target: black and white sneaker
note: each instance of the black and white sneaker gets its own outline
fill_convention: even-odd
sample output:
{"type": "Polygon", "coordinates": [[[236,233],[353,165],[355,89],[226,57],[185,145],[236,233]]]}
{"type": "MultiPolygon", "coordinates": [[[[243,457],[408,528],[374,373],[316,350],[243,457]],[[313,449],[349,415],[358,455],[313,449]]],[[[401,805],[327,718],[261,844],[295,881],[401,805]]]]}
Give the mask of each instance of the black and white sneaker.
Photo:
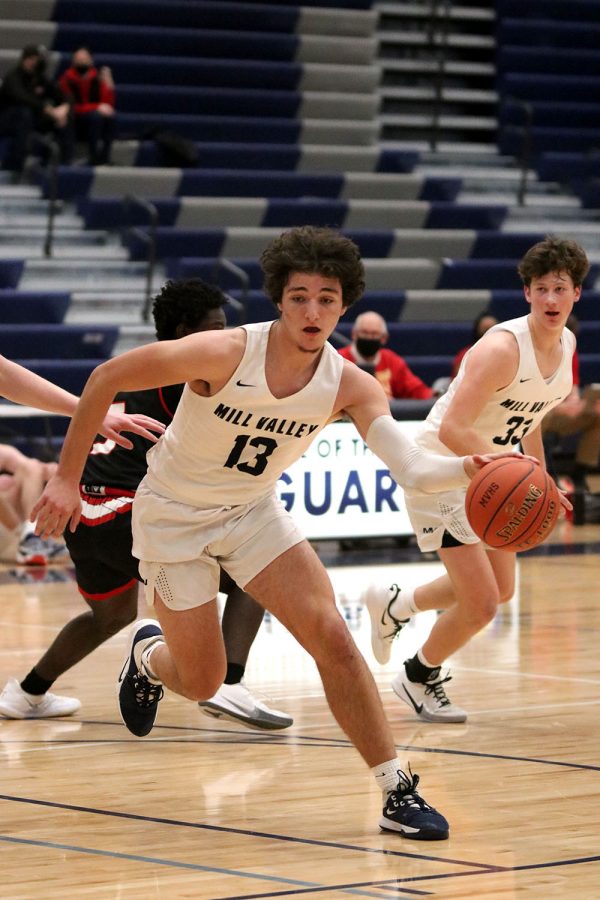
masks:
{"type": "Polygon", "coordinates": [[[374,585],[369,586],[362,598],[368,610],[371,623],[371,643],[374,656],[380,664],[386,664],[390,659],[393,642],[403,628],[411,620],[408,610],[400,610],[401,605],[400,596],[401,590],[396,583],[387,588],[374,585]]]}
{"type": "Polygon", "coordinates": [[[444,816],[426,802],[417,792],[419,776],[412,773],[409,768],[410,777],[400,770],[398,772],[399,780],[397,788],[389,794],[379,825],[382,830],[398,832],[406,838],[417,840],[443,840],[449,837],[449,825],[444,816]]]}
{"type": "Polygon", "coordinates": [[[136,622],[132,627],[128,651],[118,681],[118,699],[121,717],[128,730],[136,736],[145,736],[151,731],[156,717],[158,704],[164,694],[162,684],[148,677],[142,666],[141,657],[142,652],[153,643],[163,639],[163,633],[156,621],[149,619],[143,619],[136,622]]]}
{"type": "Polygon", "coordinates": [[[435,668],[425,683],[411,681],[406,672],[406,667],[404,664],[399,673],[392,682],[392,688],[398,697],[410,706],[420,719],[431,722],[444,723],[461,723],[467,721],[467,714],[465,710],[452,703],[445,691],[445,684],[452,679],[448,671],[442,679],[440,667],[435,668]]]}

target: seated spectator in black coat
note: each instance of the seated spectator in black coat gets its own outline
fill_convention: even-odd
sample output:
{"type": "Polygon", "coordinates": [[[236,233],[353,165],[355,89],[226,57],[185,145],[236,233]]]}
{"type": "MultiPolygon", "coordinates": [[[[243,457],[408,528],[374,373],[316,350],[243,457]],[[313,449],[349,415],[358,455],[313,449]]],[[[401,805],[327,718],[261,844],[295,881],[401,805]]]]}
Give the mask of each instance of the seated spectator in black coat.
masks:
{"type": "Polygon", "coordinates": [[[61,163],[71,163],[73,152],[73,128],[70,104],[57,83],[46,77],[46,56],[44,48],[34,45],[28,45],[23,49],[19,63],[7,73],[0,87],[0,134],[11,138],[8,153],[4,161],[4,167],[18,173],[22,171],[26,157],[32,146],[32,138],[35,133],[51,136],[59,146],[61,163]]]}

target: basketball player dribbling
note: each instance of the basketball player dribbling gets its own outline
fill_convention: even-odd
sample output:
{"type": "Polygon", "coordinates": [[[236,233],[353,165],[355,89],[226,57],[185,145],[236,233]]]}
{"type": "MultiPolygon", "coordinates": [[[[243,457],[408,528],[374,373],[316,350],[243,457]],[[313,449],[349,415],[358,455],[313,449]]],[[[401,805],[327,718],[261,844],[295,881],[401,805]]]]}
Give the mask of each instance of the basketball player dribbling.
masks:
{"type": "Polygon", "coordinates": [[[160,621],[142,620],[135,625],[119,681],[119,705],[124,723],[137,736],[151,731],[164,687],[196,701],[212,696],[225,675],[225,656],[216,605],[219,565],[256,600],[279,619],[316,661],[333,714],[373,773],[384,795],[380,826],[413,839],[436,840],[448,837],[449,823],[417,793],[418,776],[404,771],[372,676],[337,609],[331,584],[322,564],[276,496],[277,478],[303,453],[327,422],[345,412],[368,445],[386,464],[400,484],[434,490],[463,486],[490,457],[447,458],[417,450],[392,419],[384,392],[375,379],[343,359],[327,341],[346,308],[358,300],[364,289],[364,269],[357,245],[330,229],[303,227],[290,230],[272,242],[261,256],[266,291],[280,314],[277,320],[140,347],[100,365],[89,379],[74,422],[67,435],[58,468],[36,508],[38,533],[48,536],[76,526],[80,514],[79,477],[100,416],[118,389],[133,391],[187,380],[177,412],[161,443],[148,454],[148,472],[133,502],[134,553],[139,559],[149,601],[160,621]]]}
{"type": "MultiPolygon", "coordinates": [[[[574,336],[565,326],[590,266],[585,253],[577,243],[549,236],[526,252],[518,267],[530,314],[495,325],[468,351],[447,393],[437,401],[420,429],[415,443],[423,449],[448,456],[481,453],[521,445],[525,453],[545,462],[540,425],[545,414],[568,396],[572,388],[572,359],[576,342],[574,336]]],[[[512,599],[515,587],[516,555],[486,548],[475,535],[466,519],[463,488],[431,495],[410,487],[406,492],[406,508],[422,552],[436,551],[446,570],[446,574],[413,590],[403,590],[397,585],[368,587],[364,598],[370,614],[373,653],[381,664],[389,661],[393,640],[414,614],[426,610],[442,610],[423,646],[406,662],[391,684],[394,691],[422,720],[445,723],[465,722],[468,714],[449,700],[445,687],[451,676],[441,673],[441,665],[493,619],[500,604],[512,599]]],[[[561,504],[568,509],[570,504],[561,492],[561,504]]]]}

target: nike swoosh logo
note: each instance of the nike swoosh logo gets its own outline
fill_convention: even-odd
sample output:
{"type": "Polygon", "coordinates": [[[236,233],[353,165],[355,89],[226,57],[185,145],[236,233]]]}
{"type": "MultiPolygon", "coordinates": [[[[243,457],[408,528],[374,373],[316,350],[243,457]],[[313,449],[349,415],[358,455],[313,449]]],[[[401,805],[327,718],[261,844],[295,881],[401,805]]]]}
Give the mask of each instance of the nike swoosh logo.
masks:
{"type": "Polygon", "coordinates": [[[533,379],[531,378],[524,378],[526,379],[521,378],[520,381],[520,383],[524,383],[529,381],[533,379]]]}
{"type": "Polygon", "coordinates": [[[256,385],[244,383],[239,380],[237,380],[236,383],[237,386],[244,387],[253,387],[256,385]]]}
{"type": "Polygon", "coordinates": [[[414,700],[409,692],[406,688],[406,686],[403,686],[405,692],[417,714],[421,713],[423,708],[423,704],[417,704],[414,700]]]}

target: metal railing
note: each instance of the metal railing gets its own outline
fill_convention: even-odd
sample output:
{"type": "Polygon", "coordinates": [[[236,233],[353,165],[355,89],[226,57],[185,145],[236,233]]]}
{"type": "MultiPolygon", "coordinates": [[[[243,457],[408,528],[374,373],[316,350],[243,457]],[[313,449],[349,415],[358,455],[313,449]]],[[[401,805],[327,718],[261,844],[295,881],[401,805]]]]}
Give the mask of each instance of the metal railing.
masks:
{"type": "Polygon", "coordinates": [[[58,195],[58,167],[60,159],[60,150],[58,144],[50,138],[44,137],[38,137],[38,142],[42,144],[47,148],[48,154],[48,165],[47,169],[48,187],[48,211],[43,251],[45,256],[48,258],[52,257],[54,236],[54,226],[56,214],[59,206],[58,195]]]}
{"type": "Polygon", "coordinates": [[[226,293],[228,301],[236,310],[238,317],[238,325],[244,324],[247,317],[247,309],[248,301],[247,297],[250,286],[250,279],[248,275],[245,271],[230,260],[224,257],[220,257],[216,260],[212,275],[214,283],[218,283],[219,275],[219,271],[222,269],[230,273],[241,285],[241,297],[239,301],[228,293],[226,293]]]}
{"type": "Polygon", "coordinates": [[[438,145],[440,128],[440,123],[446,75],[446,60],[445,53],[448,41],[450,13],[450,3],[446,0],[431,0],[427,31],[429,44],[437,62],[437,67],[433,83],[432,126],[430,141],[430,150],[435,151],[438,145]],[[438,9],[443,5],[443,10],[438,9]]]}
{"type": "Polygon", "coordinates": [[[156,262],[156,231],[159,219],[157,207],[150,201],[133,194],[128,194],[123,197],[123,205],[126,215],[130,214],[132,208],[136,206],[147,213],[149,221],[149,226],[147,231],[136,226],[127,226],[128,233],[134,235],[146,245],[147,249],[146,259],[147,263],[144,302],[142,309],[142,319],[145,323],[149,321],[153,290],[154,273],[156,262]]]}

